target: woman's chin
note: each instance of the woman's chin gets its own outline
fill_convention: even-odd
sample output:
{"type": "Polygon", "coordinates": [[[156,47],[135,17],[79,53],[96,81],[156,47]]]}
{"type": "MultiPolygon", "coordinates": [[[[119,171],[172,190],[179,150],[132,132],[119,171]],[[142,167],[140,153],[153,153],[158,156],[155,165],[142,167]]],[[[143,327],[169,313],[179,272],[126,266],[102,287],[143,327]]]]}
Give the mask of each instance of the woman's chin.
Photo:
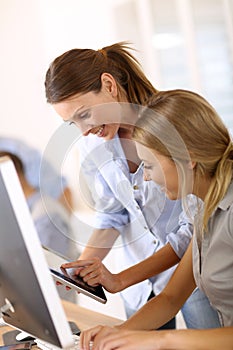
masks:
{"type": "Polygon", "coordinates": [[[165,193],[168,199],[172,200],[176,200],[180,198],[179,197],[177,193],[173,193],[168,191],[169,190],[165,190],[165,193]]]}

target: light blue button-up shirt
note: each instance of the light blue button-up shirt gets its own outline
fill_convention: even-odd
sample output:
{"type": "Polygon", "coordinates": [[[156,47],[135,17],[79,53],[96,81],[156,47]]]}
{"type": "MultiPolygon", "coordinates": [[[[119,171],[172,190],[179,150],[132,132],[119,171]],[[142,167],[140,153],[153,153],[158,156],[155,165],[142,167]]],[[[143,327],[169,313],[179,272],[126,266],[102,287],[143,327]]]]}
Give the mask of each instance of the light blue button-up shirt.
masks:
{"type": "MultiPolygon", "coordinates": [[[[182,204],[180,200],[174,201],[167,199],[165,195],[155,183],[151,181],[147,182],[143,180],[143,165],[141,164],[135,173],[131,175],[118,135],[112,140],[106,141],[94,135],[90,135],[79,140],[79,147],[81,159],[81,169],[86,179],[94,200],[96,213],[95,222],[95,227],[100,229],[111,228],[117,229],[121,235],[123,252],[119,262],[119,268],[124,269],[137,263],[147,258],[169,242],[177,255],[181,258],[186,250],[192,236],[192,220],[182,210],[182,204]]],[[[150,279],[132,286],[121,292],[122,297],[130,307],[136,311],[146,302],[153,288],[156,295],[164,288],[175,268],[173,267],[150,279]]]]}

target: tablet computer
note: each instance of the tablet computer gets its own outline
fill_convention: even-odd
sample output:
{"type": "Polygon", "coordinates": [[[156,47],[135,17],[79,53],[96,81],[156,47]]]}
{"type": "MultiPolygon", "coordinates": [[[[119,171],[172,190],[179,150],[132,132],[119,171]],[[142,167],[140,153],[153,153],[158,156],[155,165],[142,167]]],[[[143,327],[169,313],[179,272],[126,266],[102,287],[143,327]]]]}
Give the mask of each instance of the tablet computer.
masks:
{"type": "Polygon", "coordinates": [[[85,282],[83,280],[80,276],[76,275],[68,275],[68,274],[64,269],[64,273],[63,273],[52,268],[50,268],[50,271],[54,279],[55,280],[74,289],[78,292],[82,293],[104,304],[107,302],[107,299],[104,291],[102,286],[100,285],[94,287],[89,285],[85,282]]]}

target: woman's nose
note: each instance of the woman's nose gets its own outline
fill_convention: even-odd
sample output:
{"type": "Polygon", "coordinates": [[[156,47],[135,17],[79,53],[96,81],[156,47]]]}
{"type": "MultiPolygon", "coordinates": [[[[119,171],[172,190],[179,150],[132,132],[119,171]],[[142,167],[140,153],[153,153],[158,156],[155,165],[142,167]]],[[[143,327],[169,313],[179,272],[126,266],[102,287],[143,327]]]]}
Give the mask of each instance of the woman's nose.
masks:
{"type": "Polygon", "coordinates": [[[90,132],[93,127],[93,125],[89,124],[80,124],[79,127],[83,136],[87,136],[90,132]]]}

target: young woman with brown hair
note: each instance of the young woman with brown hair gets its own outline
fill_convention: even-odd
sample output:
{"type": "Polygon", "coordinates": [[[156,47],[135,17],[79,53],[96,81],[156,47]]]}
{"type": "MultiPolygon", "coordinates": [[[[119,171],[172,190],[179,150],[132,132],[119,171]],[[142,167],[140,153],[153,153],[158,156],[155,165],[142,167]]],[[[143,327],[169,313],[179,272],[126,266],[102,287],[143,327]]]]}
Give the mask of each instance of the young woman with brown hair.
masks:
{"type": "MultiPolygon", "coordinates": [[[[47,71],[45,84],[47,100],[66,123],[74,123],[81,131],[83,136],[79,151],[82,158],[81,168],[91,189],[96,211],[95,230],[79,260],[62,266],[66,268],[77,268],[76,273],[84,274],[90,284],[101,282],[92,267],[96,256],[99,264],[109,251],[120,233],[123,244],[123,255],[119,260],[119,268],[128,270],[121,277],[121,295],[123,299],[127,316],[132,315],[154,295],[158,294],[167,283],[176,265],[184,254],[192,236],[192,222],[187,216],[183,215],[181,202],[168,199],[155,183],[143,181],[143,166],[138,157],[132,135],[138,112],[157,91],[147,79],[126,43],[117,43],[96,51],[91,49],[74,49],[66,52],[54,60],[47,71]],[[135,274],[129,268],[137,265],[135,274]]],[[[198,289],[192,297],[195,301],[194,305],[186,303],[187,311],[184,316],[190,327],[197,328],[202,326],[209,327],[215,326],[219,321],[204,295],[198,289]],[[196,319],[195,310],[199,305],[203,312],[203,319],[196,319]]],[[[174,328],[174,319],[165,327],[174,328]]]]}

